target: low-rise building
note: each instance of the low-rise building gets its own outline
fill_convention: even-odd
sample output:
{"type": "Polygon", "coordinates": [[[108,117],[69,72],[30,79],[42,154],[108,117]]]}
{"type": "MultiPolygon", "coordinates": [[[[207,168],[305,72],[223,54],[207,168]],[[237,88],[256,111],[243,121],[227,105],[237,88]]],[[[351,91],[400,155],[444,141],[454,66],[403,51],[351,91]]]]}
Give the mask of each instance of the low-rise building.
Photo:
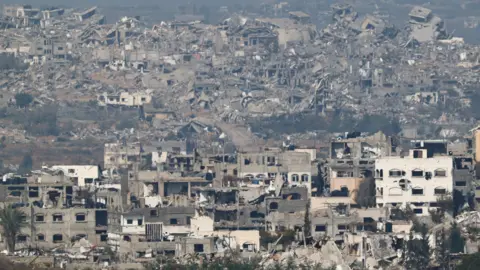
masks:
{"type": "Polygon", "coordinates": [[[61,170],[65,176],[69,177],[76,185],[82,187],[88,185],[93,185],[99,180],[100,176],[100,171],[98,166],[94,165],[56,165],[51,167],[51,169],[56,170],[61,170]]]}
{"type": "Polygon", "coordinates": [[[97,100],[99,106],[121,106],[138,107],[152,102],[152,96],[148,93],[140,92],[134,93],[122,92],[117,94],[110,94],[104,93],[98,96],[97,100]]]}

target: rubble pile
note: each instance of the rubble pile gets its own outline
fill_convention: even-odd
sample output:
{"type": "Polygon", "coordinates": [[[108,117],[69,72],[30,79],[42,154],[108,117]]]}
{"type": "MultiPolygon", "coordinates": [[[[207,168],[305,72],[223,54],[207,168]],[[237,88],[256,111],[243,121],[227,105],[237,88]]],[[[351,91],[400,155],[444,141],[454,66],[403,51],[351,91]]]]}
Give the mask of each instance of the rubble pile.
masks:
{"type": "MultiPolygon", "coordinates": [[[[339,111],[347,111],[358,120],[366,114],[377,114],[397,118],[404,127],[426,122],[446,125],[470,120],[459,114],[470,106],[471,90],[479,84],[475,71],[479,66],[479,47],[464,43],[462,38],[453,37],[445,31],[442,20],[429,9],[421,7],[412,7],[406,27],[401,28],[389,23],[388,17],[380,12],[360,16],[350,5],[334,4],[331,11],[331,23],[321,30],[312,24],[309,14],[291,11],[288,18],[270,17],[251,18],[234,14],[217,25],[203,24],[200,16],[177,16],[176,20],[148,26],[138,18],[125,17],[112,24],[106,24],[105,17],[98,12],[96,7],[81,11],[58,9],[39,10],[28,6],[12,6],[4,12],[4,25],[6,29],[0,36],[2,53],[12,54],[30,65],[24,73],[8,71],[2,74],[3,99],[13,102],[15,93],[31,93],[39,106],[51,103],[70,104],[95,100],[99,106],[141,107],[150,124],[143,127],[150,132],[159,132],[160,137],[166,137],[172,129],[175,134],[192,119],[233,134],[247,134],[233,142],[240,148],[264,144],[261,139],[245,130],[252,121],[283,115],[300,115],[311,114],[327,117],[339,111]],[[441,119],[436,119],[435,107],[452,103],[455,109],[445,110],[441,119]],[[425,114],[419,117],[418,108],[425,108],[425,114]]],[[[299,133],[296,138],[309,138],[299,133]]],[[[93,136],[102,136],[100,132],[93,132],[93,136]]]]}

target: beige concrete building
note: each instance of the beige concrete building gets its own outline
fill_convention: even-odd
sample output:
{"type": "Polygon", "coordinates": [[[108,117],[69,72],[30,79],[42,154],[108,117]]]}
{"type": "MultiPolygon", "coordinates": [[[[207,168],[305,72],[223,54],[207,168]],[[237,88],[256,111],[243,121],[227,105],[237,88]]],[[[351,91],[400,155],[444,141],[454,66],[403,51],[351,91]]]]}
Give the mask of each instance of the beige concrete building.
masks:
{"type": "Polygon", "coordinates": [[[27,224],[17,237],[17,248],[36,246],[42,248],[52,248],[65,245],[73,240],[84,238],[96,245],[101,245],[106,242],[107,230],[107,209],[99,209],[87,208],[85,197],[79,196],[77,185],[70,178],[62,173],[45,169],[40,173],[34,171],[34,176],[27,178],[12,176],[7,177],[0,185],[0,202],[6,205],[14,204],[25,213],[27,224]]]}
{"type": "Polygon", "coordinates": [[[310,195],[311,193],[312,176],[316,174],[316,167],[312,166],[311,158],[311,154],[307,152],[285,151],[278,149],[265,149],[265,151],[255,152],[239,153],[237,159],[237,175],[241,178],[273,179],[280,174],[287,183],[292,186],[306,186],[310,195]]]}
{"type": "Polygon", "coordinates": [[[410,151],[408,156],[402,157],[381,157],[376,160],[375,165],[376,201],[378,207],[392,207],[409,206],[418,215],[429,215],[428,210],[437,206],[437,197],[453,192],[453,159],[449,156],[430,156],[426,149],[414,149],[410,151]]]}
{"type": "Polygon", "coordinates": [[[136,144],[109,143],[108,143],[104,146],[104,168],[107,169],[124,167],[128,167],[129,169],[133,169],[133,164],[139,161],[141,150],[140,144],[136,143],[136,144]]]}

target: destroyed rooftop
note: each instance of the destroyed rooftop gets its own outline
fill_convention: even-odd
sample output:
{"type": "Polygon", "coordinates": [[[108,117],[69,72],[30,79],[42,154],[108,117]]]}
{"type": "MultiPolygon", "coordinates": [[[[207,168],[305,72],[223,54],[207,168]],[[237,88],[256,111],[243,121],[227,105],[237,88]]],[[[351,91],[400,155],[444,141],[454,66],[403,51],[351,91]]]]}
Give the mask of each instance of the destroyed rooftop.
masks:
{"type": "MultiPolygon", "coordinates": [[[[110,247],[122,263],[153,261],[156,256],[170,254],[181,260],[188,254],[228,254],[228,250],[240,249],[244,258],[261,251],[266,264],[292,256],[350,270],[355,261],[372,270],[385,260],[398,267],[399,251],[397,244],[409,237],[413,221],[393,211],[408,205],[418,220],[426,219],[433,233],[456,220],[465,231],[469,223],[479,222],[477,212],[466,212],[456,217],[446,215],[439,225],[428,219],[430,208],[438,208],[437,197],[455,192],[472,195],[480,203],[476,177],[480,134],[478,127],[480,47],[446,25],[452,20],[440,6],[381,3],[357,13],[359,3],[348,4],[306,1],[296,4],[270,1],[254,12],[226,6],[208,13],[190,3],[158,21],[150,15],[136,17],[137,7],[117,18],[103,15],[116,7],[93,7],[78,9],[6,5],[0,18],[0,158],[4,175],[0,185],[0,201],[25,211],[29,225],[22,229],[17,246],[24,251],[32,245],[71,264],[72,260],[93,261],[100,267],[103,248],[110,247]],[[310,219],[310,236],[303,235],[306,219],[310,219]],[[58,246],[66,246],[67,252],[61,255],[58,246]],[[270,235],[266,246],[264,233],[270,235]]],[[[476,24],[471,15],[465,27],[476,24]]]]}

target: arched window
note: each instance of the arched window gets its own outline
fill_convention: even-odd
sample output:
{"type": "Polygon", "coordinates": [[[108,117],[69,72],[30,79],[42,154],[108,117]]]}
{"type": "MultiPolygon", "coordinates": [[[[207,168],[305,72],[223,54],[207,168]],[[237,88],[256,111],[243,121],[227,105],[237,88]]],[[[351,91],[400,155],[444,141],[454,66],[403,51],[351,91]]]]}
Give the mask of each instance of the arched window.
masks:
{"type": "Polygon", "coordinates": [[[434,172],[434,176],[437,177],[446,177],[447,175],[447,174],[446,170],[442,169],[436,169],[434,172]]]}
{"type": "Polygon", "coordinates": [[[389,172],[389,176],[392,177],[400,177],[406,174],[405,173],[405,172],[402,171],[397,169],[391,169],[389,172]]]}
{"type": "Polygon", "coordinates": [[[424,195],[424,193],[423,188],[417,187],[413,188],[412,189],[412,195],[424,195]]]}
{"type": "Polygon", "coordinates": [[[298,182],[299,180],[299,175],[298,174],[294,174],[290,177],[292,177],[292,182],[298,182]]]}
{"type": "Polygon", "coordinates": [[[301,181],[304,182],[308,182],[309,180],[309,175],[307,174],[302,174],[301,177],[301,181]]]}
{"type": "Polygon", "coordinates": [[[423,177],[424,175],[424,174],[423,170],[419,169],[415,169],[410,173],[412,173],[412,177],[423,177]]]}

